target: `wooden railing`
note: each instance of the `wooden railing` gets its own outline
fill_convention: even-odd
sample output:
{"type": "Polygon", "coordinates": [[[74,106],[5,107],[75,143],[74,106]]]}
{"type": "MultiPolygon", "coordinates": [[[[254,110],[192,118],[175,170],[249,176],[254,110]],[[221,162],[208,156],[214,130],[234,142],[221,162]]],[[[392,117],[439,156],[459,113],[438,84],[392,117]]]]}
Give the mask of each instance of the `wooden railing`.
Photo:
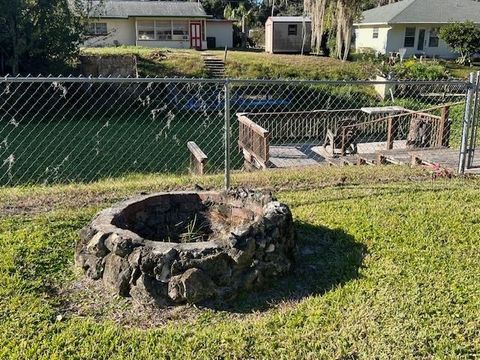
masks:
{"type": "Polygon", "coordinates": [[[239,138],[238,143],[240,148],[243,150],[245,158],[248,162],[256,164],[262,168],[266,168],[269,157],[269,131],[265,129],[251,120],[243,114],[237,114],[239,125],[239,138]]]}
{"type": "Polygon", "coordinates": [[[341,110],[319,110],[299,112],[259,113],[249,113],[244,115],[261,127],[268,130],[272,144],[279,143],[303,141],[307,139],[324,139],[328,128],[337,128],[342,124],[351,124],[374,119],[380,117],[367,114],[358,109],[343,109],[341,110]]]}
{"type": "Polygon", "coordinates": [[[452,103],[418,111],[404,109],[401,113],[387,115],[383,112],[369,114],[359,109],[325,110],[298,112],[263,113],[238,113],[239,133],[238,143],[247,161],[260,167],[265,168],[269,159],[269,144],[280,145],[310,141],[314,141],[320,143],[330,135],[333,146],[332,154],[339,150],[341,155],[346,155],[347,149],[350,145],[359,143],[386,142],[386,149],[393,149],[395,140],[406,140],[408,148],[443,147],[448,147],[450,131],[449,107],[458,103],[452,103]],[[432,114],[435,110],[439,115],[432,114]]]}
{"type": "Polygon", "coordinates": [[[407,146],[410,148],[419,148],[448,147],[450,132],[449,111],[450,105],[444,105],[442,106],[420,111],[414,111],[406,109],[403,113],[392,115],[369,121],[346,125],[341,127],[340,132],[340,151],[341,155],[346,155],[347,146],[352,142],[351,136],[359,137],[361,132],[366,132],[373,129],[382,130],[382,126],[386,134],[386,150],[393,150],[394,140],[398,140],[397,134],[400,127],[408,124],[407,146]],[[442,115],[438,116],[427,112],[431,111],[440,109],[442,115]]]}

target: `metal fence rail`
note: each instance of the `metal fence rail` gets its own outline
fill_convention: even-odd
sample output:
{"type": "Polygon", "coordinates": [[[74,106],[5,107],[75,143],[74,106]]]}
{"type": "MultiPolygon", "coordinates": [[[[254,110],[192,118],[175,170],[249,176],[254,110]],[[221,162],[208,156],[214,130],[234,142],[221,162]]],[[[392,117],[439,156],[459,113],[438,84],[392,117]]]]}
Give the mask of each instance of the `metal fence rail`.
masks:
{"type": "Polygon", "coordinates": [[[460,148],[464,112],[471,114],[474,106],[465,106],[472,82],[452,81],[319,81],[139,78],[7,77],[0,79],[0,186],[39,183],[87,182],[139,173],[225,173],[225,185],[229,186],[230,170],[321,165],[363,158],[367,162],[380,151],[409,151],[413,149],[460,148]]]}

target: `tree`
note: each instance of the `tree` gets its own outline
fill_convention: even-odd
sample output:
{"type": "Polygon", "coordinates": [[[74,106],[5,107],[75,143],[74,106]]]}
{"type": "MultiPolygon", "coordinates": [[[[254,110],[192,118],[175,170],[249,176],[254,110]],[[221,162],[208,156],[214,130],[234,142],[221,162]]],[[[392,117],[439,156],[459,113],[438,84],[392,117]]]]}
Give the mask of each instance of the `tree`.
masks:
{"type": "Polygon", "coordinates": [[[241,47],[244,48],[246,47],[248,32],[249,27],[254,23],[254,13],[252,8],[247,9],[244,3],[240,3],[240,5],[236,7],[232,7],[230,4],[225,8],[224,13],[224,17],[228,19],[240,21],[241,25],[242,40],[241,47]]]}
{"type": "Polygon", "coordinates": [[[362,11],[377,6],[381,6],[394,3],[400,0],[304,0],[304,12],[310,16],[312,21],[312,48],[317,52],[323,51],[325,53],[332,51],[335,56],[343,60],[347,60],[350,50],[351,40],[351,36],[353,28],[353,22],[360,16],[362,11]]]}
{"type": "Polygon", "coordinates": [[[86,24],[86,14],[82,12],[86,7],[86,2],[82,0],[12,0],[0,2],[0,53],[4,66],[3,71],[8,71],[14,74],[21,72],[34,72],[39,73],[63,65],[76,58],[86,24]]]}
{"type": "Polygon", "coordinates": [[[331,38],[329,42],[335,44],[333,51],[335,56],[342,60],[346,60],[349,54],[351,42],[351,36],[353,28],[353,22],[360,14],[366,0],[304,0],[304,8],[306,13],[311,16],[312,24],[312,48],[319,52],[322,46],[325,34],[328,33],[331,38]],[[332,37],[335,41],[331,41],[332,37]]]}
{"type": "Polygon", "coordinates": [[[458,62],[463,65],[466,64],[470,64],[472,55],[480,51],[480,28],[471,21],[467,21],[462,23],[458,22],[450,23],[440,28],[439,37],[443,40],[456,52],[460,55],[458,62]]]}

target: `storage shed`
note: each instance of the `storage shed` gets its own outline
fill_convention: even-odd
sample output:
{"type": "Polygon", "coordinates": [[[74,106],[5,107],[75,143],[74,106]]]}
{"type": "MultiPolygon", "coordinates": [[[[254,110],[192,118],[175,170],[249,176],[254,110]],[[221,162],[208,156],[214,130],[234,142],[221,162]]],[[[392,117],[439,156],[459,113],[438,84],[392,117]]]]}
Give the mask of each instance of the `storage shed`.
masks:
{"type": "Polygon", "coordinates": [[[309,53],[311,49],[311,21],[308,17],[298,16],[280,16],[276,17],[269,17],[266,22],[265,27],[265,50],[269,53],[303,53],[309,53]]]}
{"type": "Polygon", "coordinates": [[[207,19],[206,26],[206,32],[207,48],[211,49],[216,48],[233,48],[233,21],[224,19],[207,19]]]}

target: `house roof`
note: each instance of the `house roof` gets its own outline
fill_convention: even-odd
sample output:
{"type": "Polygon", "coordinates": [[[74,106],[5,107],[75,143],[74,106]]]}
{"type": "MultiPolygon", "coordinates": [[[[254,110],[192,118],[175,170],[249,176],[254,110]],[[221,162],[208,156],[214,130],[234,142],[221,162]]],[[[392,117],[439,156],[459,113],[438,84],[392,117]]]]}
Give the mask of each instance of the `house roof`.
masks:
{"type": "Polygon", "coordinates": [[[267,18],[273,22],[311,22],[311,20],[309,17],[297,16],[275,16],[267,18]]]}
{"type": "Polygon", "coordinates": [[[476,23],[480,23],[480,2],[472,0],[405,0],[376,8],[362,12],[362,20],[355,25],[368,24],[397,24],[420,23],[445,23],[470,20],[476,23]]]}
{"type": "Polygon", "coordinates": [[[91,16],[103,18],[118,18],[141,17],[208,17],[200,2],[178,1],[113,1],[109,0],[102,4],[95,0],[91,16]]]}

